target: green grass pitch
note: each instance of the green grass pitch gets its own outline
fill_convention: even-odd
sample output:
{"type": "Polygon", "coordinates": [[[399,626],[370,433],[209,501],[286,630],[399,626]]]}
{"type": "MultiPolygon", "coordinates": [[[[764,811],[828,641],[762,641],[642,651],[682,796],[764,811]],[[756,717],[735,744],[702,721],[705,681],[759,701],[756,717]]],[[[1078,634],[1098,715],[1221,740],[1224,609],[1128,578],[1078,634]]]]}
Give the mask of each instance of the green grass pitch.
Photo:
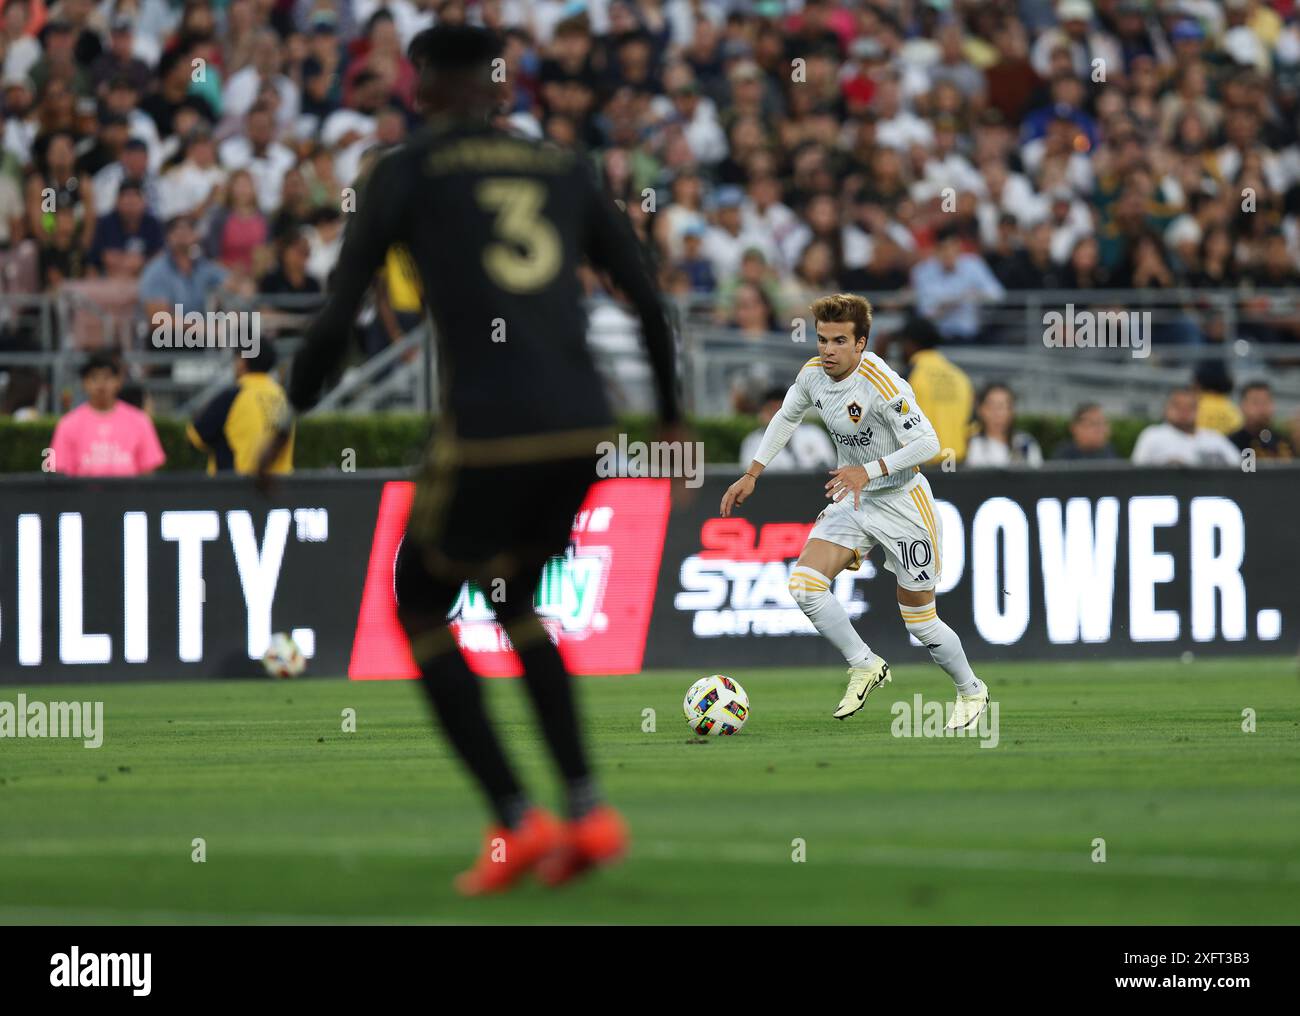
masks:
{"type": "MultiPolygon", "coordinates": [[[[478,796],[432,726],[420,689],[413,682],[274,681],[44,686],[0,689],[0,698],[104,700],[106,739],[97,751],[63,740],[0,740],[0,923],[427,922],[1296,923],[1300,918],[1300,685],[1292,659],[988,665],[980,668],[999,705],[999,741],[892,737],[890,707],[896,701],[947,699],[952,686],[934,666],[906,661],[856,718],[832,721],[844,678],[834,669],[736,672],[751,697],[752,717],[740,736],[697,741],[682,722],[681,697],[695,675],[682,671],[579,681],[590,743],[605,789],[633,825],[634,846],[625,864],[558,892],[528,885],[501,898],[458,900],[448,882],[476,851],[486,818],[478,796]],[[356,733],[341,731],[344,709],[356,710],[356,733]],[[193,840],[206,843],[206,861],[192,861],[193,840]],[[1255,733],[1242,731],[1246,708],[1257,716],[1255,733]],[[655,732],[643,732],[645,709],[655,709],[655,732]],[[1097,839],[1105,840],[1105,863],[1093,862],[1097,839]]],[[[487,681],[492,710],[524,777],[541,802],[555,804],[556,784],[520,684],[487,681]]]]}

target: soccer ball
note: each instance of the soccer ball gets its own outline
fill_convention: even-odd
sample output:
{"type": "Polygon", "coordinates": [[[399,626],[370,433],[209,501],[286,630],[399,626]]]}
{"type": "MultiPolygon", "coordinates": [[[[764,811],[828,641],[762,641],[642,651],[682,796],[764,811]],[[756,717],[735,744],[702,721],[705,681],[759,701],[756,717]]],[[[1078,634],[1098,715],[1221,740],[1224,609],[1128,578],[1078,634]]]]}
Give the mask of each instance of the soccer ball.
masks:
{"type": "Polygon", "coordinates": [[[281,632],[272,635],[269,645],[262,658],[265,671],[272,677],[285,679],[296,677],[304,672],[306,665],[306,660],[295,640],[288,634],[281,632]]]}
{"type": "Polygon", "coordinates": [[[740,731],[746,722],[750,710],[748,696],[739,683],[724,675],[716,674],[696,681],[687,691],[683,705],[685,717],[692,730],[698,735],[731,735],[740,731]]]}

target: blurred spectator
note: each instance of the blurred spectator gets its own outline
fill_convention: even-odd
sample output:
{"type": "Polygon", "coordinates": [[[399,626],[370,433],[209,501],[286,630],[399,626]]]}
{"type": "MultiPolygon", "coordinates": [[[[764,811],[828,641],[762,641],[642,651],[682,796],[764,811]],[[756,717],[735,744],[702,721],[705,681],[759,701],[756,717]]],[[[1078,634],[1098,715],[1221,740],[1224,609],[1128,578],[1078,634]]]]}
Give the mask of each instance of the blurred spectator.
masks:
{"type": "Polygon", "coordinates": [[[75,167],[75,138],[69,131],[61,129],[38,137],[32,149],[37,168],[27,179],[26,200],[28,225],[36,239],[49,238],[55,233],[55,215],[60,210],[67,210],[72,216],[74,228],[78,234],[77,246],[83,250],[89,247],[93,239],[96,211],[93,190],[88,180],[77,174],[75,167]]]}
{"type": "Polygon", "coordinates": [[[55,428],[51,444],[53,472],[78,476],[133,476],[151,473],[164,463],[166,458],[151,419],[141,410],[118,399],[123,381],[121,364],[116,358],[105,354],[96,354],[87,360],[81,370],[81,381],[88,400],[60,419],[55,428]]]}
{"type": "Polygon", "coordinates": [[[788,320],[798,317],[809,318],[809,307],[812,302],[834,288],[835,281],[832,274],[833,258],[830,246],[825,241],[817,240],[807,244],[801,253],[792,273],[782,279],[778,290],[783,319],[788,320]]]}
{"type": "Polygon", "coordinates": [[[1098,245],[1095,237],[1085,236],[1076,241],[1070,255],[1064,280],[1068,288],[1077,289],[1108,288],[1113,287],[1110,272],[1101,265],[1098,245]]]}
{"type": "Polygon", "coordinates": [[[998,260],[997,277],[1008,289],[1061,289],[1067,287],[1069,280],[1068,270],[1054,260],[1051,253],[1052,231],[1049,223],[1043,220],[1027,231],[1024,247],[1015,253],[998,260]]]}
{"type": "Polygon", "coordinates": [[[149,66],[135,54],[135,23],[128,14],[115,13],[110,20],[109,46],[91,65],[91,81],[96,92],[104,89],[109,81],[119,76],[131,81],[137,91],[144,91],[150,85],[151,75],[149,66]]]}
{"type": "Polygon", "coordinates": [[[86,271],[88,253],[82,242],[83,233],[79,226],[74,207],[63,204],[50,217],[53,224],[52,232],[43,234],[40,255],[40,276],[44,287],[49,290],[57,290],[64,282],[83,278],[86,271]]]}
{"type": "Polygon", "coordinates": [[[736,287],[731,312],[727,322],[730,328],[740,333],[742,337],[758,341],[766,338],[778,327],[774,309],[763,289],[752,282],[743,282],[736,287]]]}
{"type": "Polygon", "coordinates": [[[44,384],[40,373],[33,368],[10,368],[3,396],[0,400],[0,416],[6,416],[17,422],[29,422],[40,418],[39,403],[44,384]]]}
{"type": "Polygon", "coordinates": [[[3,16],[3,29],[0,33],[3,43],[1,50],[4,54],[3,74],[7,80],[27,78],[36,64],[42,57],[42,47],[40,41],[27,31],[32,12],[30,0],[5,0],[3,16]]]}
{"type": "Polygon", "coordinates": [[[1135,466],[1238,466],[1239,454],[1235,445],[1219,432],[1197,426],[1197,392],[1190,387],[1176,389],[1167,396],[1164,422],[1150,425],[1140,433],[1131,460],[1135,466]]]}
{"type": "Polygon", "coordinates": [[[703,248],[705,232],[705,227],[698,223],[691,223],[682,233],[682,256],[676,260],[675,267],[686,275],[690,282],[692,293],[711,294],[717,289],[717,279],[712,261],[704,255],[703,248]]]}
{"type": "MultiPolygon", "coordinates": [[[[255,357],[235,356],[234,365],[236,384],[219,392],[195,417],[187,427],[187,436],[194,446],[208,455],[208,475],[231,471],[243,475],[251,475],[256,472],[259,457],[287,409],[287,399],[283,389],[272,374],[277,361],[274,345],[264,341],[255,357]]],[[[277,474],[292,473],[293,433],[270,471],[277,474]]]]}
{"type": "Polygon", "coordinates": [[[380,7],[370,17],[365,27],[365,49],[363,55],[352,60],[343,81],[343,103],[351,106],[358,77],[364,73],[374,75],[387,99],[395,99],[408,109],[413,106],[416,77],[414,69],[404,55],[404,47],[391,12],[380,7]]]}
{"type": "Polygon", "coordinates": [[[51,80],[58,80],[69,86],[74,93],[84,95],[90,91],[91,83],[89,72],[76,51],[78,39],[72,25],[63,17],[50,17],[41,31],[42,55],[30,69],[30,76],[39,94],[51,80]]]}
{"type": "Polygon", "coordinates": [[[162,204],[156,178],[149,170],[149,155],[146,143],[138,138],[128,138],[123,144],[117,158],[103,166],[91,179],[96,207],[102,215],[113,209],[116,204],[118,188],[124,180],[131,179],[139,184],[147,209],[155,215],[162,204]]]}
{"type": "Polygon", "coordinates": [[[680,126],[693,158],[699,163],[710,166],[720,162],[727,153],[727,139],[718,121],[716,109],[712,100],[704,96],[689,66],[685,64],[677,64],[667,69],[663,77],[669,101],[661,107],[665,123],[680,126]]]}
{"type": "Polygon", "coordinates": [[[307,54],[300,66],[302,89],[300,100],[300,119],[295,129],[300,136],[313,137],[317,135],[322,124],[341,107],[342,93],[342,60],[337,31],[337,21],[332,11],[318,11],[312,16],[307,43],[307,54]]]}
{"type": "Polygon", "coordinates": [[[156,218],[147,211],[141,181],[128,178],[118,187],[114,209],[99,219],[88,258],[88,265],[105,275],[134,280],[138,278],[146,262],[160,250],[164,242],[162,226],[156,218]]]}
{"type": "Polygon", "coordinates": [[[1257,457],[1268,459],[1291,459],[1295,457],[1295,445],[1283,435],[1274,430],[1275,402],[1268,382],[1256,381],[1245,385],[1241,395],[1242,427],[1229,436],[1240,451],[1253,450],[1257,457]]]}
{"type": "Polygon", "coordinates": [[[1192,388],[1198,395],[1196,422],[1197,427],[1210,429],[1225,435],[1233,433],[1242,427],[1243,420],[1242,413],[1232,401],[1231,394],[1233,388],[1231,377],[1223,360],[1203,360],[1195,370],[1192,388]]]}
{"type": "Polygon", "coordinates": [[[295,122],[299,112],[301,97],[298,85],[289,77],[280,72],[282,57],[282,41],[274,29],[267,27],[255,32],[252,39],[250,62],[232,74],[226,82],[221,95],[221,108],[223,117],[235,121],[242,120],[255,104],[265,88],[273,89],[279,100],[275,116],[278,127],[283,131],[295,122]]]}
{"type": "Polygon", "coordinates": [[[299,230],[291,229],[280,236],[277,241],[277,266],[260,279],[257,289],[260,293],[270,295],[291,295],[298,296],[322,293],[320,283],[307,273],[307,263],[310,253],[310,246],[304,234],[299,230]]]}
{"type": "MultiPolygon", "coordinates": [[[[210,125],[217,121],[216,112],[206,99],[190,92],[192,66],[188,50],[178,45],[163,56],[155,72],[156,89],[139,101],[139,108],[151,118],[158,137],[165,138],[175,133],[174,119],[182,107],[194,108],[210,125]]],[[[118,76],[111,88],[128,89],[132,87],[128,78],[118,76]]]]}
{"type": "Polygon", "coordinates": [[[1188,278],[1189,285],[1203,289],[1217,289],[1234,286],[1239,278],[1234,255],[1234,247],[1231,233],[1226,226],[1213,226],[1204,232],[1199,244],[1197,266],[1188,278]]]}
{"type": "Polygon", "coordinates": [[[258,104],[251,109],[244,119],[244,131],[220,144],[218,151],[221,164],[229,170],[247,169],[254,183],[258,202],[262,212],[274,212],[280,201],[282,178],[296,161],[292,151],[285,145],[275,140],[275,120],[271,109],[264,104],[258,104]]]}
{"type": "Polygon", "coordinates": [[[782,314],[783,303],[780,288],[764,254],[759,248],[748,248],[743,254],[738,274],[719,285],[716,295],[719,311],[724,315],[728,314],[734,301],[737,289],[744,284],[750,284],[761,289],[772,311],[774,322],[782,328],[786,328],[789,322],[782,314]]]}
{"type": "Polygon", "coordinates": [[[715,279],[722,281],[731,280],[738,274],[743,254],[751,248],[759,250],[769,263],[776,255],[775,247],[760,230],[747,230],[744,225],[741,211],[744,195],[739,187],[725,186],[718,189],[713,200],[715,223],[706,229],[702,242],[701,253],[711,262],[715,279]]]}
{"type": "Polygon", "coordinates": [[[290,231],[299,230],[309,222],[317,207],[312,202],[312,195],[307,183],[307,177],[301,168],[295,168],[287,171],[279,189],[279,209],[270,222],[270,235],[274,238],[290,231]]]}
{"type": "Polygon", "coordinates": [[[1050,457],[1054,460],[1074,461],[1087,460],[1114,460],[1120,457],[1110,442],[1110,425],[1101,407],[1095,403],[1085,403],[1076,408],[1069,424],[1070,438],[1057,446],[1050,457]]]}
{"type": "Polygon", "coordinates": [[[419,325],[423,319],[422,286],[417,268],[407,249],[403,246],[389,248],[384,267],[373,288],[375,318],[363,329],[362,346],[368,356],[374,355],[400,340],[402,336],[419,325]]]}
{"type": "Polygon", "coordinates": [[[949,226],[937,233],[937,247],[935,255],[919,263],[913,270],[912,283],[919,312],[934,321],[944,338],[953,341],[975,341],[981,336],[980,309],[981,303],[1001,301],[1005,294],[1003,287],[980,256],[962,252],[962,238],[956,228],[949,226]]]}
{"type": "Polygon", "coordinates": [[[871,259],[871,240],[857,225],[843,220],[838,199],[831,193],[815,193],[808,197],[803,209],[804,223],[788,233],[782,253],[785,263],[795,264],[807,244],[817,241],[826,242],[833,255],[833,271],[837,280],[847,270],[863,268],[871,259]]]}
{"type": "MultiPolygon", "coordinates": [[[[837,461],[836,451],[826,431],[815,424],[804,422],[796,428],[787,445],[767,466],[768,470],[785,471],[833,468],[837,461]]],[[[767,426],[780,409],[787,394],[786,389],[774,388],[765,393],[758,414],[763,424],[744,438],[741,445],[739,458],[742,468],[748,468],[759,448],[767,426]]]]}
{"type": "Polygon", "coordinates": [[[703,212],[703,184],[700,174],[694,168],[685,167],[672,179],[669,204],[655,219],[654,234],[657,242],[671,260],[681,257],[685,230],[695,224],[702,230],[706,229],[708,224],[703,212]]]}
{"type": "MultiPolygon", "coordinates": [[[[106,115],[125,117],[129,137],[143,142],[146,146],[149,169],[156,172],[160,169],[164,156],[162,139],[173,134],[177,120],[183,122],[184,114],[178,112],[177,118],[168,121],[174,130],[165,134],[160,132],[156,121],[140,101],[142,95],[151,94],[138,88],[128,76],[117,75],[108,81],[103,99],[106,115]]],[[[209,111],[202,111],[198,105],[193,103],[180,103],[178,110],[187,110],[193,114],[192,120],[202,119],[207,124],[213,123],[209,111]]]]}
{"type": "Polygon", "coordinates": [[[209,225],[207,255],[227,267],[245,273],[254,272],[254,256],[268,240],[269,230],[265,216],[261,212],[252,176],[247,170],[235,170],[226,181],[224,200],[217,209],[209,225]]]}
{"type": "Polygon", "coordinates": [[[178,215],[191,215],[201,222],[220,201],[227,171],[217,163],[217,148],[207,125],[200,124],[191,129],[185,139],[183,148],[177,155],[178,161],[164,172],[159,182],[159,201],[161,218],[168,219],[178,215]]]}
{"type": "Polygon", "coordinates": [[[940,453],[932,461],[942,461],[950,455],[956,463],[966,459],[970,423],[974,406],[974,390],[968,375],[935,348],[943,342],[939,331],[930,320],[913,315],[903,325],[898,333],[907,367],[907,379],[915,394],[920,408],[933,425],[940,444],[940,453]]]}
{"type": "Polygon", "coordinates": [[[1011,389],[1006,384],[992,383],[983,388],[977,397],[975,410],[976,424],[968,444],[965,464],[970,467],[1041,466],[1043,458],[1039,445],[1031,435],[1015,430],[1015,399],[1011,389]]]}
{"type": "Polygon", "coordinates": [[[178,306],[181,314],[193,311],[206,312],[209,296],[228,282],[229,271],[202,255],[194,222],[190,216],[180,215],[169,221],[165,231],[165,248],[148,263],[140,277],[139,293],[146,320],[152,322],[156,314],[174,315],[178,306]]]}

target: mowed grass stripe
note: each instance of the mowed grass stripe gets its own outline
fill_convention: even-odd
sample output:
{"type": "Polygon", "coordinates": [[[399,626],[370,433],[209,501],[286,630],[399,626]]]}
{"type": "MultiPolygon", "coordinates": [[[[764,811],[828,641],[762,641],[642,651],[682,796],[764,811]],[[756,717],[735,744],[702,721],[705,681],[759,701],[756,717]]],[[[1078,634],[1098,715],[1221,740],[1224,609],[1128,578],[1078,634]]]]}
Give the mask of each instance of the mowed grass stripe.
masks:
{"type": "MultiPolygon", "coordinates": [[[[485,819],[479,798],[432,727],[420,689],[410,682],[232,682],[26,687],[29,698],[103,699],[107,732],[97,752],[62,741],[0,741],[0,922],[57,919],[72,921],[443,923],[907,922],[958,921],[1293,923],[1300,919],[1295,846],[1300,837],[1300,711],[1294,662],[1276,659],[990,665],[978,667],[1000,705],[1000,743],[990,750],[973,739],[892,737],[891,705],[948,698],[952,686],[935,667],[910,659],[895,662],[896,682],[850,722],[829,719],[844,679],[838,668],[735,673],[750,693],[753,718],[739,737],[697,742],[680,717],[681,694],[697,674],[669,672],[579,682],[602,784],[630,818],[636,840],[628,863],[560,895],[532,886],[496,901],[459,901],[447,883],[475,852],[485,819]],[[701,906],[712,880],[728,881],[735,906],[722,913],[701,906]],[[344,708],[357,710],[357,734],[339,729],[344,708]],[[189,860],[194,836],[206,841],[206,863],[189,860]],[[1244,708],[1257,713],[1257,732],[1241,731],[1244,708]],[[1106,863],[1090,860],[1096,837],[1106,841],[1106,863]],[[806,862],[791,861],[795,838],[806,843],[806,862]],[[642,732],[646,709],[655,709],[655,732],[642,732]]],[[[556,799],[556,781],[518,682],[488,681],[487,697],[522,774],[542,802],[556,799]]]]}

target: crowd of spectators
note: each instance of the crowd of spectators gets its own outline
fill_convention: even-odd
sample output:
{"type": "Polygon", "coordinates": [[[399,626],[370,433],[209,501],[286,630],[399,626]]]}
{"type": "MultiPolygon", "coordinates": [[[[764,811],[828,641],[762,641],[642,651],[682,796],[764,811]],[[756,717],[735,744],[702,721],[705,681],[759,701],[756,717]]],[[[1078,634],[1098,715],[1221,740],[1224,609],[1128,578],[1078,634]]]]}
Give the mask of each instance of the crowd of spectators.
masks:
{"type": "MultiPolygon", "coordinates": [[[[813,297],[834,289],[866,292],[928,318],[946,343],[996,339],[982,310],[1015,289],[1124,289],[1189,292],[1191,314],[1156,338],[1197,341],[1222,338],[1222,318],[1195,312],[1198,295],[1215,288],[1240,291],[1247,338],[1300,342],[1300,11],[1288,0],[469,0],[2,0],[0,11],[0,281],[5,293],[45,292],[102,279],[105,298],[127,294],[138,317],[226,298],[318,297],[338,256],[352,189],[376,157],[420,124],[406,44],[432,23],[469,21],[499,29],[505,38],[502,127],[583,150],[606,188],[622,202],[666,293],[701,297],[717,325],[755,339],[787,328],[813,297]]],[[[361,326],[361,347],[370,354],[392,342],[415,317],[399,263],[381,271],[361,326]]],[[[984,434],[1000,433],[1015,411],[1011,389],[991,388],[970,411],[984,434]]],[[[971,448],[971,458],[1034,462],[1042,453],[1012,432],[971,448]]],[[[0,319],[0,349],[28,342],[21,313],[0,319]]],[[[32,386],[22,371],[11,371],[5,399],[32,386]]],[[[599,294],[602,280],[584,272],[588,292],[599,294]]]]}
{"type": "Polygon", "coordinates": [[[808,295],[831,288],[868,292],[931,317],[949,342],[1005,337],[980,312],[1010,290],[1123,289],[1188,292],[1187,314],[1159,326],[1156,341],[1212,341],[1223,336],[1223,320],[1202,310],[1196,291],[1227,288],[1241,293],[1245,337],[1280,342],[1300,340],[1300,146],[1297,142],[1300,26],[1292,0],[1059,0],[942,0],[776,3],[541,4],[559,19],[543,30],[511,29],[512,53],[526,72],[515,91],[514,123],[562,142],[589,145],[610,189],[625,202],[671,293],[704,298],[719,322],[747,334],[783,329],[806,308],[808,295]]]}
{"type": "MultiPolygon", "coordinates": [[[[1300,316],[1267,296],[1300,285],[1299,17],[1291,0],[535,0],[4,0],[0,40],[3,161],[0,165],[0,242],[9,258],[27,240],[38,251],[29,285],[46,290],[90,275],[138,282],[143,303],[173,295],[148,263],[169,257],[171,224],[185,217],[212,269],[200,288],[255,292],[272,275],[282,282],[286,251],[307,250],[304,288],[324,286],[340,245],[343,191],[356,181],[368,151],[398,144],[418,122],[406,46],[417,31],[439,21],[484,23],[504,32],[510,128],[585,149],[644,237],[668,293],[707,295],[722,323],[748,332],[786,320],[826,288],[887,293],[933,318],[948,341],[983,338],[979,306],[1020,288],[1247,288],[1258,300],[1263,338],[1300,339],[1300,316]]],[[[1215,331],[1195,322],[1175,338],[1215,331]]]]}

